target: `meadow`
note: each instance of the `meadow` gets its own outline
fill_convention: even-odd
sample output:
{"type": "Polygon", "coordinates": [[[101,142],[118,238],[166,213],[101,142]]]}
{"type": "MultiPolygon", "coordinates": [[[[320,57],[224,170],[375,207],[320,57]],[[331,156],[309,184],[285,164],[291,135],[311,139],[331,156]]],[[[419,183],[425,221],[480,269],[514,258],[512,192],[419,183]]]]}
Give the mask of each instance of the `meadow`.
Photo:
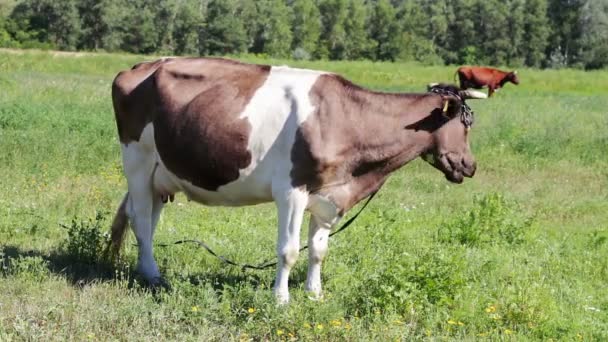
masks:
{"type": "MultiPolygon", "coordinates": [[[[133,272],[137,248],[130,232],[123,260],[113,265],[104,261],[102,251],[112,217],[126,189],[109,90],[115,73],[151,56],[0,50],[0,340],[206,340],[217,341],[280,340],[365,341],[408,340],[608,340],[608,109],[608,71],[546,70],[519,69],[521,85],[508,84],[493,99],[469,102],[477,116],[472,131],[472,148],[479,166],[475,177],[460,185],[449,184],[441,173],[418,159],[394,174],[352,227],[332,238],[323,270],[325,297],[320,303],[309,300],[303,290],[306,273],[305,252],[291,275],[292,304],[277,307],[271,292],[275,270],[245,271],[225,265],[192,244],[155,248],[156,258],[172,290],[153,294],[133,272]]],[[[187,202],[182,194],[164,210],[154,242],[167,244],[185,237],[204,240],[224,255],[241,262],[258,263],[275,255],[276,212],[273,204],[242,208],[210,208],[187,202]]],[[[404,63],[341,62],[295,62],[244,56],[242,60],[337,71],[356,83],[378,90],[423,91],[428,82],[452,80],[456,68],[404,63]]]]}

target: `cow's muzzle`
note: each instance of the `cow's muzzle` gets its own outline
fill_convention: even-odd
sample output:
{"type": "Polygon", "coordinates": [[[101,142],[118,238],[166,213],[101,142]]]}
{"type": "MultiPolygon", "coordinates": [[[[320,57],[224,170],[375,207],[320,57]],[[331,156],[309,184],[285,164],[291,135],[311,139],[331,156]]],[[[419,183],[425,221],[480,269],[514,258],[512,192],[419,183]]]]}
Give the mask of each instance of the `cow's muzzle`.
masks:
{"type": "Polygon", "coordinates": [[[439,156],[438,160],[437,167],[444,172],[447,180],[454,183],[462,183],[465,176],[470,178],[474,176],[476,169],[476,162],[471,158],[464,157],[457,154],[450,153],[446,153],[439,156]]]}

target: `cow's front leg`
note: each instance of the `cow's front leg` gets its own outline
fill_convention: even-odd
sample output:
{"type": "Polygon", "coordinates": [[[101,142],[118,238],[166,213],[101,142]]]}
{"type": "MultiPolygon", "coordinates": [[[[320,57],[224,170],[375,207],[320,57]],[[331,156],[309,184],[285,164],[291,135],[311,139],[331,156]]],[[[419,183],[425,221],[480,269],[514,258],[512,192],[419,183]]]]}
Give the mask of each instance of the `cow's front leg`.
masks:
{"type": "Polygon", "coordinates": [[[280,305],[289,302],[288,280],[290,271],[296,262],[299,254],[300,242],[299,244],[301,226],[305,209],[308,201],[308,194],[300,189],[289,187],[282,188],[273,186],[273,194],[278,210],[278,238],[277,247],[278,263],[277,274],[274,287],[274,292],[280,305]]]}
{"type": "Polygon", "coordinates": [[[306,285],[305,290],[311,293],[311,299],[317,300],[322,298],[321,271],[321,266],[323,259],[327,256],[329,236],[332,225],[319,218],[311,215],[308,240],[309,252],[309,261],[306,285]]]}

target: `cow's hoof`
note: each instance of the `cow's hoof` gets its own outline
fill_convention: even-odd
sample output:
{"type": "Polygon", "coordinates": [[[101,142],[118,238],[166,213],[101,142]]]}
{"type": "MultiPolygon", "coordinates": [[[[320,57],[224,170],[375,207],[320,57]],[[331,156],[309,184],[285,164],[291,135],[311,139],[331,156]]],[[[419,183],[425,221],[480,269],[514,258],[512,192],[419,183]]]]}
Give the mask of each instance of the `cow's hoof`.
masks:
{"type": "Polygon", "coordinates": [[[275,296],[277,304],[277,305],[281,306],[289,304],[290,298],[288,293],[275,292],[275,296]]]}
{"type": "Polygon", "coordinates": [[[164,278],[160,277],[156,277],[148,281],[148,283],[153,293],[157,293],[163,291],[171,291],[171,287],[170,283],[165,280],[164,278]]]}
{"type": "Polygon", "coordinates": [[[308,299],[312,301],[322,302],[324,298],[323,294],[319,292],[309,292],[308,295],[308,299]]]}

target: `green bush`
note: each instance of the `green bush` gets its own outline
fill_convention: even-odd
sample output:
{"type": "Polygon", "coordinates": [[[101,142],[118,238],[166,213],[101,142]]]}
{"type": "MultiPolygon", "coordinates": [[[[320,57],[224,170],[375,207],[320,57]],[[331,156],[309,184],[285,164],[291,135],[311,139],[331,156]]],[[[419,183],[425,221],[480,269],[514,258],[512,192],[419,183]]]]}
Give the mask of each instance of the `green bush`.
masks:
{"type": "Polygon", "coordinates": [[[474,207],[453,219],[446,222],[439,226],[437,233],[437,239],[443,243],[458,243],[463,245],[476,246],[484,244],[500,244],[515,245],[523,242],[527,231],[530,227],[532,223],[532,218],[522,218],[520,209],[515,202],[507,200],[503,195],[496,193],[492,193],[484,196],[477,196],[474,202],[474,207]]]}
{"type": "Polygon", "coordinates": [[[68,231],[68,238],[64,243],[64,248],[67,254],[76,262],[91,264],[97,264],[103,262],[103,251],[109,240],[108,234],[104,232],[105,215],[101,213],[97,213],[94,219],[82,220],[72,219],[71,225],[66,227],[68,231]]]}
{"type": "Polygon", "coordinates": [[[393,262],[368,276],[355,291],[353,314],[365,315],[377,312],[390,312],[402,315],[406,315],[413,311],[420,311],[432,305],[449,305],[454,301],[454,296],[464,284],[464,261],[458,250],[453,249],[449,251],[430,248],[419,251],[416,255],[408,255],[392,258],[393,262]]]}

